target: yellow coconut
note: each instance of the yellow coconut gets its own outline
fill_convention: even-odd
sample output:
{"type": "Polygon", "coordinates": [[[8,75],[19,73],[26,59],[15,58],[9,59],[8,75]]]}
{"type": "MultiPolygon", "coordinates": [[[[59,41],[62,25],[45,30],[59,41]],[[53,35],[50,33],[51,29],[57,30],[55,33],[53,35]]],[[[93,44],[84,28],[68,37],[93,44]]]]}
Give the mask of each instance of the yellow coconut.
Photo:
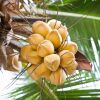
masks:
{"type": "Polygon", "coordinates": [[[37,80],[41,77],[35,74],[37,73],[34,72],[38,66],[37,65],[33,65],[31,66],[27,69],[28,76],[29,75],[33,80],[37,80]]]}
{"type": "Polygon", "coordinates": [[[76,54],[77,50],[78,52],[78,47],[76,43],[74,42],[68,42],[65,48],[64,49],[68,50],[74,54],[76,54]]]}
{"type": "Polygon", "coordinates": [[[37,64],[41,63],[42,59],[37,53],[38,52],[33,50],[31,45],[26,45],[22,47],[21,48],[21,54],[20,55],[22,60],[23,62],[23,60],[33,64],[37,64]]]}
{"type": "Polygon", "coordinates": [[[52,71],[56,71],[58,68],[60,64],[60,59],[59,55],[55,54],[52,54],[47,56],[44,58],[44,62],[47,66],[49,70],[50,69],[52,71]]]}
{"type": "Polygon", "coordinates": [[[52,84],[59,85],[63,84],[66,79],[66,74],[63,69],[60,68],[56,71],[51,73],[50,80],[52,84]]]}
{"type": "Polygon", "coordinates": [[[30,52],[31,50],[32,52],[32,46],[30,45],[26,45],[21,47],[20,56],[21,61],[29,62],[27,60],[27,56],[30,52]]]}
{"type": "Polygon", "coordinates": [[[51,72],[43,62],[41,65],[40,63],[39,67],[38,65],[34,72],[37,76],[41,77],[45,77],[46,78],[50,76],[51,72]]]}
{"type": "Polygon", "coordinates": [[[72,66],[74,66],[78,63],[74,60],[76,59],[73,59],[72,62],[69,63],[65,68],[72,66]]]}
{"type": "Polygon", "coordinates": [[[59,51],[66,50],[67,50],[73,53],[74,54],[76,54],[77,50],[78,52],[78,47],[76,43],[74,42],[66,42],[68,41],[65,42],[60,46],[59,51]]]}
{"type": "Polygon", "coordinates": [[[27,40],[32,46],[34,50],[36,50],[39,43],[43,41],[44,39],[44,37],[42,35],[38,34],[33,34],[29,36],[27,40]]]}
{"type": "Polygon", "coordinates": [[[48,34],[47,33],[46,39],[50,40],[53,44],[55,48],[57,48],[61,45],[62,41],[62,38],[59,32],[57,32],[59,31],[55,29],[53,30],[48,34]]]}
{"type": "Polygon", "coordinates": [[[65,41],[67,39],[68,33],[67,27],[63,26],[61,26],[58,30],[58,31],[60,34],[62,38],[62,41],[65,41]]]}
{"type": "Polygon", "coordinates": [[[41,35],[45,37],[50,31],[51,33],[51,27],[46,23],[42,21],[37,21],[33,23],[32,28],[33,33],[41,34],[41,35]]]}
{"type": "Polygon", "coordinates": [[[32,52],[28,53],[27,57],[27,61],[30,63],[35,64],[40,64],[42,62],[43,58],[42,58],[38,55],[37,51],[30,51],[32,52]]]}
{"type": "Polygon", "coordinates": [[[75,61],[70,65],[69,65],[65,68],[65,72],[66,71],[68,75],[70,75],[74,74],[78,65],[79,64],[75,61]]]}
{"type": "Polygon", "coordinates": [[[39,45],[38,44],[37,51],[39,56],[44,57],[50,54],[53,54],[54,52],[54,47],[51,41],[47,40],[42,41],[39,45]]]}
{"type": "Polygon", "coordinates": [[[68,43],[68,41],[64,41],[60,46],[58,49],[58,53],[59,52],[63,50],[67,50],[65,49],[64,49],[68,43]]]}
{"type": "Polygon", "coordinates": [[[55,19],[52,19],[48,21],[48,25],[53,29],[57,29],[60,28],[61,24],[61,21],[59,21],[55,19]]]}
{"type": "Polygon", "coordinates": [[[69,63],[71,63],[75,58],[73,53],[67,50],[64,50],[59,53],[60,57],[61,62],[60,60],[61,63],[59,64],[63,67],[67,67],[69,63]]]}

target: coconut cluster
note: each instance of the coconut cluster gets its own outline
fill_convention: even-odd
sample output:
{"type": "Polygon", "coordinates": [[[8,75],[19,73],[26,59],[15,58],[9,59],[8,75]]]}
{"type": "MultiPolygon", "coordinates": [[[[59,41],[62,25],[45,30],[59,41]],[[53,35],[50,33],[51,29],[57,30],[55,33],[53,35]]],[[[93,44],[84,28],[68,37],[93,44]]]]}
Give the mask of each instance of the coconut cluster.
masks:
{"type": "Polygon", "coordinates": [[[51,20],[49,20],[48,23],[46,23],[42,21],[37,21],[33,23],[32,28],[33,34],[29,36],[27,40],[28,43],[29,44],[22,47],[21,46],[21,51],[20,55],[21,57],[21,61],[24,62],[31,63],[31,67],[27,69],[28,74],[30,75],[33,80],[37,80],[42,77],[43,77],[48,80],[53,84],[58,85],[63,84],[66,79],[66,75],[70,75],[74,73],[76,70],[77,65],[78,65],[76,61],[75,60],[75,55],[78,49],[77,45],[76,43],[71,41],[69,42],[67,41],[68,35],[68,31],[66,27],[62,25],[61,21],[60,21],[53,19],[51,20]]]}

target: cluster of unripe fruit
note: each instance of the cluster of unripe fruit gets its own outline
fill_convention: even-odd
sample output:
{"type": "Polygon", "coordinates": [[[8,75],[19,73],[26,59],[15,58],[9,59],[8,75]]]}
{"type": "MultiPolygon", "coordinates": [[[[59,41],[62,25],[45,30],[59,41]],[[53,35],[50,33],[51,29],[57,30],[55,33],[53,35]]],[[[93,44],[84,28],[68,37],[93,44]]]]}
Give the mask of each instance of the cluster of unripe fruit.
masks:
{"type": "Polygon", "coordinates": [[[78,64],[77,63],[75,60],[75,55],[78,49],[77,44],[73,42],[69,42],[67,41],[68,33],[67,29],[65,26],[64,27],[60,21],[53,19],[49,21],[46,23],[42,21],[37,21],[33,23],[32,28],[33,34],[29,36],[27,40],[28,42],[28,44],[22,47],[21,50],[21,54],[20,54],[22,62],[32,63],[31,67],[29,67],[27,71],[29,75],[30,75],[32,79],[36,80],[42,77],[46,78],[48,80],[53,84],[58,85],[63,84],[66,79],[66,75],[70,75],[74,73],[78,64]]]}

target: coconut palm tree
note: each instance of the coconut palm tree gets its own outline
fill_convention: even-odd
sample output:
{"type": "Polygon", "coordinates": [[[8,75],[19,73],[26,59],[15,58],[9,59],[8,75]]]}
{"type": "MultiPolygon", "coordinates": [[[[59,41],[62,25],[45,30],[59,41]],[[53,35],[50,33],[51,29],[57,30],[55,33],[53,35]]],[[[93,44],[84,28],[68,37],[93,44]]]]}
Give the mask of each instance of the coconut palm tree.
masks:
{"type": "MultiPolygon", "coordinates": [[[[24,81],[22,86],[18,86],[10,93],[10,97],[11,99],[20,100],[39,100],[37,99],[45,100],[49,99],[50,100],[58,100],[83,98],[87,98],[87,96],[90,100],[91,98],[95,99],[99,97],[100,93],[99,87],[98,86],[100,79],[100,67],[99,69],[100,63],[100,33],[99,35],[100,29],[99,30],[100,22],[100,16],[99,12],[100,6],[100,0],[51,0],[30,0],[24,1],[26,0],[20,0],[20,11],[22,16],[18,16],[18,18],[17,19],[14,15],[13,19],[18,21],[22,20],[22,19],[29,24],[28,22],[33,22],[39,19],[46,21],[51,18],[54,18],[58,20],[62,21],[63,24],[67,26],[69,33],[69,38],[73,41],[77,43],[80,51],[84,53],[87,58],[91,61],[92,65],[92,71],[90,72],[83,70],[78,70],[75,75],[69,76],[67,78],[64,84],[59,86],[57,86],[53,85],[44,79],[41,79],[37,81],[34,81],[30,79],[25,71],[21,71],[16,78],[15,81],[18,80],[24,81]],[[31,17],[35,15],[35,18],[31,17]],[[30,17],[25,17],[25,16],[29,16],[30,17]],[[24,14],[24,19],[23,17],[24,14]]],[[[28,30],[25,35],[20,34],[22,37],[31,34],[28,30]]],[[[88,69],[88,64],[86,64],[85,68],[81,66],[81,69],[88,69]]],[[[18,29],[14,29],[16,33],[20,33],[21,29],[19,32],[19,26],[18,29]]],[[[14,84],[12,82],[10,85],[14,84]]],[[[84,66],[84,63],[81,64],[84,66]]]]}

